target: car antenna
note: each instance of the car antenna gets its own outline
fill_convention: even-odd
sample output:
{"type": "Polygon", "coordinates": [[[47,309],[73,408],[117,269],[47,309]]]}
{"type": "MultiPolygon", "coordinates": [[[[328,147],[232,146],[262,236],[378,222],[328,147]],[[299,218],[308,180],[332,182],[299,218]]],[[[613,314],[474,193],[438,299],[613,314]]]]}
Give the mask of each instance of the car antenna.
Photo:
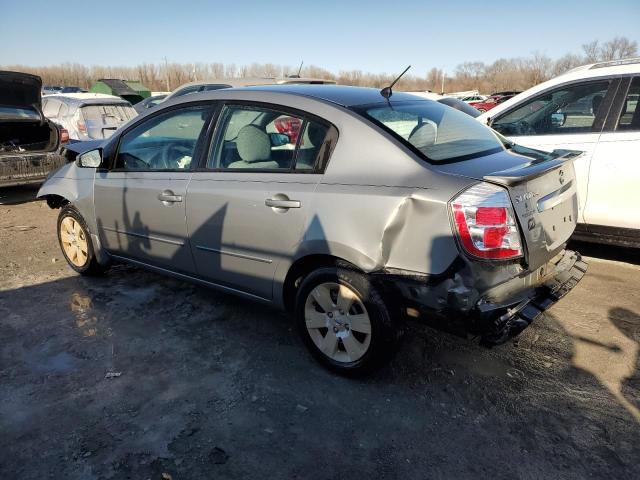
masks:
{"type": "Polygon", "coordinates": [[[383,88],[380,92],[381,95],[387,99],[389,99],[392,95],[392,88],[400,79],[411,67],[411,65],[410,65],[388,86],[383,88]]]}
{"type": "Polygon", "coordinates": [[[300,78],[300,75],[302,68],[304,62],[302,60],[298,70],[297,74],[293,75],[289,75],[288,78],[300,78]]]}

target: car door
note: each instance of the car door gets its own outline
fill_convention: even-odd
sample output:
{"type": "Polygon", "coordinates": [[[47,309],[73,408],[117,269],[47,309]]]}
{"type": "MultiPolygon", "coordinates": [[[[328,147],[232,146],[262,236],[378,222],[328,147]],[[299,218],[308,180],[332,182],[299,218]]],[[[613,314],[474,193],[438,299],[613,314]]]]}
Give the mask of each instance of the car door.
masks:
{"type": "Polygon", "coordinates": [[[321,163],[326,141],[336,129],[323,121],[279,107],[241,104],[226,104],[221,112],[206,163],[194,174],[187,193],[187,219],[192,251],[199,276],[214,283],[268,300],[272,298],[273,279],[278,263],[294,255],[313,204],[313,193],[319,181],[322,169],[321,163]]]}
{"type": "Polygon", "coordinates": [[[546,151],[552,151],[556,149],[567,149],[584,151],[583,155],[574,162],[577,182],[579,203],[578,222],[585,223],[584,211],[588,195],[589,166],[598,142],[607,112],[619,81],[611,79],[599,79],[572,83],[554,88],[524,100],[498,115],[491,123],[492,128],[506,136],[517,144],[546,151]]]}
{"type": "Polygon", "coordinates": [[[96,215],[101,242],[111,254],[151,265],[193,274],[195,270],[188,240],[185,216],[185,203],[187,186],[191,176],[194,159],[201,153],[202,136],[210,116],[211,107],[206,104],[176,108],[161,112],[136,124],[121,135],[109,169],[96,171],[94,194],[96,215]]]}
{"type": "MultiPolygon", "coordinates": [[[[613,227],[623,229],[640,229],[640,188],[640,159],[637,154],[640,150],[640,109],[638,103],[640,96],[640,77],[625,78],[621,83],[592,160],[589,179],[589,193],[585,210],[585,219],[590,230],[597,230],[597,226],[613,227]]],[[[624,236],[625,232],[619,232],[624,236]]]]}

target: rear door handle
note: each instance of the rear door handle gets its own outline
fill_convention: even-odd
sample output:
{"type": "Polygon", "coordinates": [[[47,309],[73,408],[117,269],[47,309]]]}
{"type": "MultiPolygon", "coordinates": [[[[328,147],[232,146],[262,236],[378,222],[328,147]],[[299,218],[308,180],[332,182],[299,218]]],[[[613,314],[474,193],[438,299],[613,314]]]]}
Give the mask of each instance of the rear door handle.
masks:
{"type": "Polygon", "coordinates": [[[158,194],[158,195],[157,199],[161,201],[166,204],[180,202],[182,202],[182,196],[180,195],[176,195],[170,190],[166,190],[158,194]]]}
{"type": "Polygon", "coordinates": [[[292,208],[301,208],[301,202],[297,200],[281,199],[270,198],[265,200],[265,204],[267,207],[287,209],[292,208]]]}

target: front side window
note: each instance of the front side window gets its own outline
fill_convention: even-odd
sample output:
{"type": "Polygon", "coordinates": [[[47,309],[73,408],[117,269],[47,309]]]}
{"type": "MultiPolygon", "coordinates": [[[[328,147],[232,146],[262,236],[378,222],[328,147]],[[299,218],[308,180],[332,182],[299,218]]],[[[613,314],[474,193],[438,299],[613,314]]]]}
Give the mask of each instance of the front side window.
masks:
{"type": "Polygon", "coordinates": [[[565,86],[530,99],[495,119],[491,126],[499,132],[508,136],[527,136],[557,134],[565,134],[588,133],[597,129],[595,120],[598,115],[602,116],[605,112],[598,112],[609,87],[610,81],[599,81],[565,86]]]}
{"type": "Polygon", "coordinates": [[[210,107],[200,106],[171,111],[148,119],[125,134],[121,139],[115,164],[115,168],[131,171],[188,170],[191,166],[199,138],[209,117],[210,107]]]}
{"type": "Polygon", "coordinates": [[[640,77],[635,77],[632,82],[624,102],[616,130],[621,131],[636,131],[640,130],[640,108],[638,108],[638,103],[640,100],[640,77]]]}
{"type": "Polygon", "coordinates": [[[433,162],[446,162],[477,157],[502,150],[504,145],[491,130],[465,113],[433,101],[421,101],[423,102],[392,104],[378,104],[356,109],[356,111],[389,131],[433,162]]]}
{"type": "Polygon", "coordinates": [[[211,169],[239,169],[273,171],[313,171],[324,144],[330,127],[320,122],[312,121],[300,116],[268,108],[239,105],[225,107],[221,116],[214,144],[206,166],[211,169]]]}

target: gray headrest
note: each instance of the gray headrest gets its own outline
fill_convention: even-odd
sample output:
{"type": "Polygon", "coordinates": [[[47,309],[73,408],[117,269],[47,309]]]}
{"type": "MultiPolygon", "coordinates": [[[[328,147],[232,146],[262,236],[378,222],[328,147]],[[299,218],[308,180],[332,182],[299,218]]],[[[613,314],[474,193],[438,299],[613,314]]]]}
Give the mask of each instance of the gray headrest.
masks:
{"type": "Polygon", "coordinates": [[[239,132],[236,141],[237,150],[242,160],[249,163],[261,161],[270,160],[271,152],[271,143],[268,135],[261,129],[254,125],[245,125],[239,132]]]}
{"type": "Polygon", "coordinates": [[[427,148],[431,146],[436,142],[437,134],[437,130],[434,124],[429,122],[425,122],[414,130],[409,137],[408,140],[412,145],[420,150],[427,148]]]}

